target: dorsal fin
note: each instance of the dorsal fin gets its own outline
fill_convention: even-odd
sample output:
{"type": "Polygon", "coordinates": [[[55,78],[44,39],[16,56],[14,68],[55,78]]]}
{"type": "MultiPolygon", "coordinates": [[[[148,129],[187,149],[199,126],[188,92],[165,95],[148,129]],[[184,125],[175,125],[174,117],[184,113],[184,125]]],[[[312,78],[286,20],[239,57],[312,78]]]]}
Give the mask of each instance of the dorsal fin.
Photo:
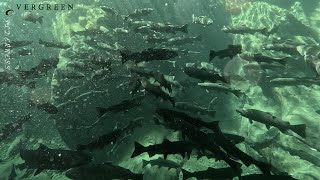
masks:
{"type": "Polygon", "coordinates": [[[41,143],[40,144],[38,149],[42,150],[49,149],[48,147],[41,143]]]}
{"type": "Polygon", "coordinates": [[[163,144],[171,143],[171,141],[166,138],[163,140],[163,144]]]}

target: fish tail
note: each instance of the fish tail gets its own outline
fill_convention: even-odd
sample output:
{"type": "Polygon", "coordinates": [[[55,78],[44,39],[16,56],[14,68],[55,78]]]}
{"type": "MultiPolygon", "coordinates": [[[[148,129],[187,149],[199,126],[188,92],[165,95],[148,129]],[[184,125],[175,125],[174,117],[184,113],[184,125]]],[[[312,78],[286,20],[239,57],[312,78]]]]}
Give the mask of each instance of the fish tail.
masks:
{"type": "Polygon", "coordinates": [[[38,18],[38,21],[41,25],[43,22],[43,16],[41,16],[38,18]]]}
{"type": "Polygon", "coordinates": [[[193,173],[190,172],[185,170],[186,169],[181,169],[181,170],[183,174],[183,179],[188,179],[192,177],[193,177],[193,173]]]}
{"type": "Polygon", "coordinates": [[[192,14],[192,23],[195,23],[195,16],[196,15],[192,14]]]}
{"type": "Polygon", "coordinates": [[[188,24],[186,24],[181,27],[181,31],[187,34],[188,32],[188,24]]]}
{"type": "Polygon", "coordinates": [[[145,146],[144,148],[144,146],[137,142],[135,142],[134,145],[135,149],[134,147],[134,152],[132,153],[131,158],[133,158],[143,153],[144,151],[145,146]]]}
{"type": "Polygon", "coordinates": [[[216,51],[210,50],[209,58],[209,62],[210,61],[217,56],[217,52],[216,51]]]}
{"type": "Polygon", "coordinates": [[[96,107],[97,113],[98,111],[98,116],[99,118],[103,116],[107,111],[107,109],[102,107],[96,107]]]}
{"type": "Polygon", "coordinates": [[[291,125],[291,130],[298,134],[299,135],[304,138],[306,138],[306,124],[300,124],[296,125],[291,125]]]}
{"type": "Polygon", "coordinates": [[[121,57],[121,62],[124,63],[128,61],[129,59],[129,55],[130,51],[125,51],[127,52],[123,51],[120,51],[121,57]]]}

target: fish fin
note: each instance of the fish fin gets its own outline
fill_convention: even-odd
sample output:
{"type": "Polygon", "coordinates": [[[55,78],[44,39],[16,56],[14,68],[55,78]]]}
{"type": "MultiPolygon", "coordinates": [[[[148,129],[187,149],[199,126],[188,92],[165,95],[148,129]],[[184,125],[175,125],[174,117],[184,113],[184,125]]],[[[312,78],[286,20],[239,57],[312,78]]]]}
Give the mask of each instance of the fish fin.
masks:
{"type": "MultiPolygon", "coordinates": [[[[144,148],[144,146],[137,142],[135,142],[134,145],[135,148],[133,154],[132,152],[131,158],[135,157],[143,153],[144,151],[145,146],[144,148]]],[[[149,157],[150,155],[148,151],[149,157]]]]}
{"type": "Polygon", "coordinates": [[[39,38],[39,44],[44,44],[45,42],[43,40],[39,38]]]}
{"type": "Polygon", "coordinates": [[[35,176],[42,172],[44,169],[40,168],[38,168],[33,175],[34,176],[35,176]]]}
{"type": "Polygon", "coordinates": [[[12,168],[10,174],[8,178],[8,180],[15,180],[17,176],[15,165],[13,163],[12,168]]]}
{"type": "Polygon", "coordinates": [[[196,15],[192,14],[192,23],[195,23],[195,16],[196,15]]]}
{"type": "Polygon", "coordinates": [[[243,95],[243,92],[240,90],[235,90],[234,89],[233,94],[239,98],[243,95]]]}
{"type": "Polygon", "coordinates": [[[297,125],[293,125],[289,126],[291,127],[290,129],[299,135],[304,138],[306,138],[306,124],[299,124],[297,125]]]}
{"type": "Polygon", "coordinates": [[[43,21],[43,17],[45,16],[40,16],[38,20],[38,21],[42,26],[43,21]]]}
{"type": "Polygon", "coordinates": [[[267,32],[268,37],[270,34],[274,34],[275,33],[279,30],[279,26],[277,25],[273,25],[273,26],[270,31],[267,32]]]}
{"type": "Polygon", "coordinates": [[[186,136],[185,133],[181,132],[182,140],[186,140],[186,136]]]}
{"type": "Polygon", "coordinates": [[[265,125],[268,130],[270,129],[270,125],[266,125],[268,124],[265,125]]]}
{"type": "Polygon", "coordinates": [[[48,148],[48,147],[41,143],[40,144],[38,149],[43,150],[47,150],[48,148]]]}
{"type": "Polygon", "coordinates": [[[193,173],[190,172],[185,170],[186,169],[181,169],[181,170],[183,174],[183,179],[188,179],[192,177],[193,177],[193,173]]]}
{"type": "Polygon", "coordinates": [[[268,36],[269,34],[268,28],[266,27],[262,29],[261,32],[263,35],[268,36]]]}
{"type": "Polygon", "coordinates": [[[169,154],[165,153],[163,155],[163,159],[166,160],[166,159],[168,155],[169,154]]]}
{"type": "Polygon", "coordinates": [[[212,121],[214,122],[210,122],[206,123],[209,129],[210,128],[212,130],[217,130],[215,129],[219,128],[219,121],[212,121]]]}
{"type": "Polygon", "coordinates": [[[127,50],[123,50],[121,51],[120,52],[121,58],[121,62],[124,63],[128,61],[129,59],[129,54],[131,54],[131,51],[127,50]]]}
{"type": "Polygon", "coordinates": [[[15,165],[16,170],[18,168],[20,171],[29,167],[25,164],[27,163],[21,163],[23,164],[19,164],[15,165]]]}
{"type": "Polygon", "coordinates": [[[286,66],[288,59],[289,58],[283,58],[277,61],[277,62],[284,66],[286,66]]]}
{"type": "Polygon", "coordinates": [[[173,97],[172,96],[169,100],[171,104],[175,107],[175,101],[173,97]]]}
{"type": "Polygon", "coordinates": [[[252,123],[253,125],[253,120],[252,119],[248,119],[251,125],[252,123]]]}
{"type": "Polygon", "coordinates": [[[96,109],[98,113],[98,118],[101,118],[107,111],[107,109],[102,107],[96,107],[96,109]]]}
{"type": "Polygon", "coordinates": [[[186,24],[181,27],[181,31],[187,34],[188,32],[188,24],[186,24]]]}
{"type": "Polygon", "coordinates": [[[209,61],[210,61],[217,56],[217,52],[212,50],[210,50],[209,57],[209,61]]]}
{"type": "Polygon", "coordinates": [[[143,168],[147,166],[149,163],[149,162],[143,159],[142,162],[142,166],[143,168]]]}
{"type": "Polygon", "coordinates": [[[166,138],[165,138],[162,143],[165,144],[171,143],[171,141],[166,138]]]}

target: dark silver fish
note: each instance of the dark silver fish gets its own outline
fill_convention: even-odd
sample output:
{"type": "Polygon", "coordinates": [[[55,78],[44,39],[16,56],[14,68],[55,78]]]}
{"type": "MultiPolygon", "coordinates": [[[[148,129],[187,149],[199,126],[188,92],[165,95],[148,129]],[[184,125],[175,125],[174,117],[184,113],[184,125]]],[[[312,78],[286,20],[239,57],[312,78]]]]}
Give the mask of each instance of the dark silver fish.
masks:
{"type": "Polygon", "coordinates": [[[198,87],[199,86],[206,89],[213,90],[226,93],[231,93],[238,97],[239,98],[243,95],[245,95],[242,91],[237,89],[233,89],[230,87],[224,85],[220,83],[210,83],[206,82],[204,83],[198,83],[198,87]]]}
{"type": "Polygon", "coordinates": [[[190,77],[198,79],[202,81],[202,82],[209,81],[213,83],[220,81],[225,83],[229,83],[231,81],[225,77],[220,75],[219,73],[207,70],[203,68],[201,69],[194,67],[185,67],[184,69],[184,73],[188,75],[190,77]]]}
{"type": "Polygon", "coordinates": [[[25,161],[23,165],[19,165],[21,166],[25,166],[28,168],[37,169],[34,175],[38,175],[41,171],[46,169],[51,170],[65,170],[86,164],[92,161],[92,157],[77,151],[58,149],[52,149],[42,144],[40,144],[39,148],[35,150],[21,149],[20,152],[20,157],[25,161]]]}
{"type": "Polygon", "coordinates": [[[102,6],[99,7],[105,12],[109,14],[114,16],[118,16],[118,12],[112,7],[102,6]]]}
{"type": "Polygon", "coordinates": [[[308,46],[304,46],[302,45],[297,47],[297,51],[303,56],[306,63],[312,71],[313,70],[317,75],[318,78],[320,75],[320,46],[318,45],[308,46]]]}
{"type": "Polygon", "coordinates": [[[138,127],[142,127],[142,119],[144,118],[138,118],[130,121],[130,123],[125,126],[121,128],[117,128],[111,132],[109,133],[104,134],[98,137],[89,143],[85,144],[81,144],[77,145],[77,150],[81,151],[86,150],[93,151],[91,150],[101,149],[108,145],[112,143],[115,143],[119,138],[131,133],[138,127]]]}
{"type": "Polygon", "coordinates": [[[152,166],[166,167],[170,170],[171,168],[176,169],[181,168],[182,166],[182,164],[180,164],[171,160],[166,160],[164,159],[159,157],[158,159],[153,159],[148,161],[143,159],[142,162],[143,165],[141,166],[143,167],[147,166],[149,164],[152,166]]]}
{"type": "Polygon", "coordinates": [[[18,121],[16,122],[14,122],[3,125],[2,126],[0,129],[0,142],[6,139],[12,134],[16,132],[21,130],[22,129],[22,125],[27,122],[30,121],[32,116],[30,115],[25,115],[27,116],[20,117],[18,121]]]}
{"type": "Polygon", "coordinates": [[[228,45],[228,48],[223,50],[216,51],[212,50],[210,50],[209,56],[209,60],[210,62],[213,58],[218,57],[221,59],[228,57],[231,59],[238,54],[240,54],[242,51],[242,46],[240,45],[228,45]]]}
{"type": "Polygon", "coordinates": [[[248,27],[244,25],[240,26],[233,26],[235,27],[230,26],[228,27],[224,26],[221,30],[226,33],[235,34],[242,34],[240,35],[249,34],[253,34],[258,33],[262,34],[266,36],[268,36],[273,33],[275,33],[275,30],[273,29],[269,31],[267,27],[263,28],[256,28],[258,29],[248,27]]]}
{"type": "Polygon", "coordinates": [[[103,180],[122,179],[143,180],[143,174],[138,174],[134,173],[129,170],[119,166],[115,165],[114,165],[110,162],[106,162],[108,163],[96,164],[98,163],[93,163],[82,166],[69,170],[66,172],[66,176],[71,179],[80,180],[103,180]]]}
{"type": "Polygon", "coordinates": [[[41,16],[37,14],[35,14],[30,11],[26,12],[21,15],[23,20],[31,22],[35,24],[38,22],[41,24],[43,23],[43,16],[41,16]]]}
{"type": "Polygon", "coordinates": [[[34,42],[32,41],[25,40],[21,40],[19,41],[11,41],[7,43],[2,44],[0,45],[0,49],[11,49],[19,47],[26,46],[34,42]]]}
{"type": "Polygon", "coordinates": [[[127,50],[125,51],[120,51],[122,64],[123,63],[124,63],[128,61],[128,60],[132,60],[137,63],[141,62],[146,61],[146,62],[156,60],[166,60],[174,58],[178,56],[179,55],[177,51],[161,48],[157,49],[153,48],[149,48],[139,52],[132,52],[127,50]]]}
{"type": "Polygon", "coordinates": [[[171,82],[170,84],[166,79],[164,75],[159,72],[149,70],[145,69],[135,66],[130,66],[129,69],[130,71],[146,78],[154,78],[155,80],[155,81],[159,82],[160,85],[167,89],[168,89],[169,92],[172,92],[171,82]]]}
{"type": "Polygon", "coordinates": [[[211,117],[215,117],[216,111],[214,110],[210,110],[207,108],[192,104],[193,103],[185,102],[176,102],[175,106],[176,108],[184,111],[193,113],[199,115],[210,115],[211,117]]]}
{"type": "Polygon", "coordinates": [[[138,96],[133,98],[124,100],[117,104],[113,105],[110,106],[106,108],[100,107],[96,107],[96,108],[98,112],[98,116],[99,118],[103,116],[105,113],[110,112],[118,113],[120,112],[124,112],[128,111],[128,110],[136,107],[141,105],[144,98],[144,96],[138,96]]]}
{"type": "Polygon", "coordinates": [[[148,146],[144,146],[139,143],[135,142],[135,148],[133,153],[131,156],[131,158],[133,158],[145,152],[147,152],[149,156],[150,157],[151,157],[157,154],[163,154],[165,160],[169,154],[179,154],[184,158],[186,155],[186,153],[189,158],[192,151],[192,150],[198,148],[198,146],[192,143],[185,141],[174,141],[172,142],[167,139],[163,139],[165,140],[160,144],[157,144],[148,146]]]}
{"type": "Polygon", "coordinates": [[[302,85],[306,86],[315,85],[319,85],[320,87],[320,79],[319,79],[312,77],[294,77],[290,78],[275,78],[270,80],[270,83],[275,86],[295,86],[302,85]]]}
{"type": "Polygon", "coordinates": [[[175,106],[175,101],[173,97],[169,94],[162,90],[161,87],[150,83],[151,82],[145,81],[143,83],[142,81],[142,86],[144,87],[146,91],[152,94],[157,97],[161,97],[163,100],[168,101],[174,106],[175,106]]]}
{"type": "Polygon", "coordinates": [[[45,41],[41,39],[39,39],[39,44],[45,47],[50,47],[54,48],[67,49],[71,47],[71,45],[60,42],[53,42],[45,41]]]}
{"type": "Polygon", "coordinates": [[[133,19],[138,19],[148,15],[155,10],[151,8],[144,8],[142,9],[135,9],[134,12],[124,17],[124,20],[133,19]]]}
{"type": "Polygon", "coordinates": [[[287,151],[293,156],[297,156],[302,159],[307,161],[319,167],[320,167],[320,158],[313,155],[309,153],[304,150],[293,148],[292,148],[288,146],[281,145],[281,148],[285,150],[286,151],[287,151]]]}
{"type": "Polygon", "coordinates": [[[240,180],[258,180],[256,179],[263,180],[271,180],[269,179],[276,180],[298,180],[288,175],[273,175],[257,174],[251,174],[249,175],[241,176],[240,180]]]}
{"type": "Polygon", "coordinates": [[[237,176],[230,167],[224,168],[220,168],[218,169],[210,167],[206,170],[202,171],[190,172],[183,169],[182,168],[183,177],[184,179],[188,179],[194,177],[198,179],[210,179],[214,177],[214,179],[232,179],[237,176]]]}
{"type": "Polygon", "coordinates": [[[167,41],[162,44],[170,45],[174,45],[178,46],[188,44],[193,44],[197,41],[201,41],[202,40],[202,36],[195,36],[191,37],[185,36],[181,36],[183,37],[176,37],[168,39],[167,41]]]}
{"type": "Polygon", "coordinates": [[[151,24],[150,29],[155,31],[158,32],[171,33],[176,34],[178,32],[182,32],[187,34],[188,32],[188,24],[187,24],[180,26],[175,25],[168,23],[156,23],[152,25],[151,24]]]}
{"type": "Polygon", "coordinates": [[[26,56],[34,54],[33,53],[33,49],[23,48],[18,51],[19,56],[26,56]]]}
{"type": "Polygon", "coordinates": [[[277,127],[280,131],[284,133],[288,130],[292,130],[293,131],[299,135],[304,138],[306,137],[306,125],[304,124],[292,125],[288,122],[282,120],[274,116],[270,113],[269,112],[265,112],[255,109],[244,109],[240,110],[236,110],[239,114],[249,119],[250,123],[253,123],[253,120],[261,123],[265,124],[268,129],[272,126],[277,127]]]}
{"type": "Polygon", "coordinates": [[[285,66],[288,60],[288,57],[278,58],[273,58],[268,56],[264,56],[264,55],[260,53],[257,54],[243,53],[239,55],[241,56],[240,57],[245,60],[251,62],[253,61],[259,63],[264,62],[270,64],[275,62],[280,64],[284,66],[285,66]]]}
{"type": "Polygon", "coordinates": [[[58,108],[50,103],[48,102],[33,101],[29,100],[28,103],[29,101],[29,107],[35,107],[40,110],[42,110],[46,112],[51,114],[55,114],[59,112],[58,108]]]}
{"type": "Polygon", "coordinates": [[[32,68],[31,69],[26,71],[22,71],[22,70],[18,72],[20,78],[25,79],[41,78],[41,77],[46,75],[49,70],[56,68],[58,63],[59,63],[59,59],[57,58],[49,58],[47,59],[42,59],[40,63],[36,66],[32,68]]]}

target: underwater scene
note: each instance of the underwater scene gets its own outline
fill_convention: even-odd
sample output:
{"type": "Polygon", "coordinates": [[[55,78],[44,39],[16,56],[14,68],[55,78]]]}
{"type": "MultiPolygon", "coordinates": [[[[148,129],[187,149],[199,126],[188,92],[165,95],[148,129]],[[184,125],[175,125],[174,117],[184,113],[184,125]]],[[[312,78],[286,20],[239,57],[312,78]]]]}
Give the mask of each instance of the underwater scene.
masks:
{"type": "Polygon", "coordinates": [[[0,180],[165,180],[295,180],[320,180],[320,0],[92,0],[27,0],[2,0],[0,22],[0,180]]]}

